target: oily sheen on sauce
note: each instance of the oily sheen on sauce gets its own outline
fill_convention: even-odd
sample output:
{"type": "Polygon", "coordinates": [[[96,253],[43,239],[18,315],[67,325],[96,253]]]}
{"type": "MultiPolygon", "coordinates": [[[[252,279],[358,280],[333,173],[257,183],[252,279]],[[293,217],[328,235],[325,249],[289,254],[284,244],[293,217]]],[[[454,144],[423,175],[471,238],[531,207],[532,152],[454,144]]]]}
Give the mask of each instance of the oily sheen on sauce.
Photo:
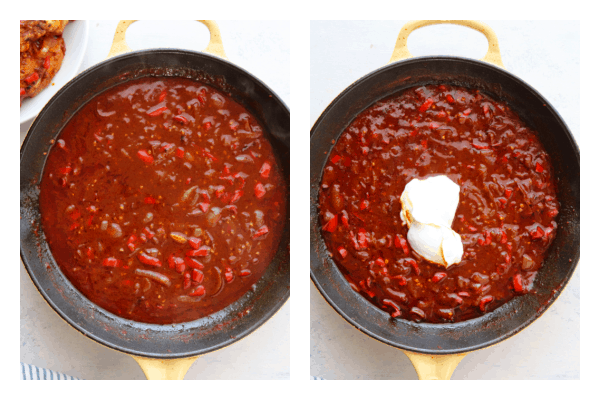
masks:
{"type": "Polygon", "coordinates": [[[50,150],[41,183],[40,208],[45,235],[56,262],[71,282],[92,302],[121,317],[147,323],[166,324],[196,320],[224,308],[248,292],[263,274],[276,252],[285,218],[285,184],[271,146],[265,137],[260,124],[244,107],[222,92],[202,83],[182,78],[142,78],[113,88],[95,97],[71,118],[50,150]]]}
{"type": "Polygon", "coordinates": [[[342,133],[333,148],[323,172],[319,200],[322,230],[328,250],[353,289],[395,318],[434,323],[458,322],[478,317],[497,308],[517,295],[523,295],[531,291],[537,270],[541,267],[546,253],[555,236],[559,209],[554,178],[549,157],[536,136],[507,105],[496,101],[479,91],[446,85],[431,85],[409,89],[378,102],[361,113],[342,133]],[[461,262],[446,269],[422,259],[411,248],[406,238],[407,228],[400,219],[400,197],[407,183],[416,178],[421,179],[443,173],[460,186],[460,199],[452,227],[461,236],[464,252],[461,262]]]}

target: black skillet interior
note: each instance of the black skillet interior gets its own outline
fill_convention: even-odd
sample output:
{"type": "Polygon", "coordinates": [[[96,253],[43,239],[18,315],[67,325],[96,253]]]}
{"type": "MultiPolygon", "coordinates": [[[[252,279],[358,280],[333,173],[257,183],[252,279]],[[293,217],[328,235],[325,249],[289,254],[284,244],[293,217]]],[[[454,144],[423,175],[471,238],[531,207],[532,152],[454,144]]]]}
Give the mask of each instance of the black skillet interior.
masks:
{"type": "Polygon", "coordinates": [[[47,104],[33,123],[21,148],[20,212],[21,258],[32,280],[52,308],[64,319],[83,334],[111,348],[131,354],[155,358],[176,358],[204,354],[228,345],[251,333],[276,313],[289,297],[289,171],[290,147],[289,110],[280,98],[258,79],[244,70],[226,61],[203,53],[168,49],[132,52],[106,61],[83,72],[61,89],[47,104]],[[265,274],[256,285],[256,289],[247,293],[240,299],[224,309],[200,320],[174,325],[155,325],[139,323],[118,317],[93,304],[71,285],[57,266],[45,241],[38,209],[38,181],[42,173],[51,139],[55,138],[73,113],[98,93],[122,82],[149,75],[164,76],[181,76],[200,80],[228,93],[256,116],[262,123],[287,180],[285,190],[288,195],[287,221],[277,253],[265,274]]]}
{"type": "Polygon", "coordinates": [[[311,278],[319,291],[341,316],[361,331],[385,343],[402,349],[429,354],[455,354],[484,348],[512,336],[527,326],[545,311],[559,295],[574,271],[579,259],[579,189],[580,185],[579,150],[569,130],[559,115],[540,94],[520,79],[501,69],[486,63],[458,57],[419,57],[385,66],[356,81],[337,97],[322,114],[311,129],[311,255],[311,278]],[[322,237],[318,214],[318,195],[322,172],[331,149],[332,143],[357,115],[375,102],[410,87],[440,83],[451,84],[480,90],[499,100],[505,101],[531,127],[539,133],[540,139],[551,157],[558,186],[561,208],[558,220],[557,236],[535,281],[534,293],[518,297],[492,312],[476,319],[454,324],[420,324],[400,319],[390,320],[389,314],[377,308],[352,289],[329,256],[322,237]]]}

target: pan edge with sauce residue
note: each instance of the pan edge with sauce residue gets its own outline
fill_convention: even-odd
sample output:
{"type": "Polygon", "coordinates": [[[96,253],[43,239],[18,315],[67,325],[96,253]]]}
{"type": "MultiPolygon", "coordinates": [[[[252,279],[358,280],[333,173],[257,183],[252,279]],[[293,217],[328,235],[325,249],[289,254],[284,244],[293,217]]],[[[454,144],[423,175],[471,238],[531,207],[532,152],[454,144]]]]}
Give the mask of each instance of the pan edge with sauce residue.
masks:
{"type": "Polygon", "coordinates": [[[435,57],[413,58],[377,69],[352,84],[333,100],[311,128],[311,240],[311,279],[321,294],[342,317],[365,334],[394,347],[425,354],[458,354],[490,346],[516,334],[538,318],[556,299],[574,272],[579,260],[579,150],[568,128],[559,115],[540,94],[520,79],[501,69],[486,63],[459,57],[435,57]],[[540,133],[540,139],[550,156],[558,183],[558,195],[561,207],[557,237],[552,245],[534,286],[537,293],[518,297],[490,313],[475,319],[453,324],[429,324],[389,318],[389,314],[377,308],[351,289],[348,283],[328,255],[320,230],[318,206],[319,188],[323,169],[333,146],[339,135],[359,113],[377,101],[410,87],[441,83],[481,90],[494,98],[505,102],[533,129],[540,133]]]}
{"type": "Polygon", "coordinates": [[[21,147],[21,258],[33,282],[50,306],[65,320],[83,334],[110,348],[137,356],[169,359],[195,356],[222,348],[246,336],[258,328],[280,309],[289,297],[289,110],[280,98],[260,80],[236,65],[205,53],[170,49],[155,49],[128,53],[112,58],[86,70],[62,88],[38,115],[21,147]],[[51,140],[55,138],[74,112],[98,93],[126,80],[141,76],[186,76],[195,71],[200,78],[212,79],[212,85],[228,93],[255,115],[265,127],[283,173],[287,198],[286,221],[277,253],[255,289],[221,311],[196,321],[163,326],[139,323],[114,316],[90,302],[70,284],[55,263],[44,238],[37,207],[38,185],[51,140]]]}

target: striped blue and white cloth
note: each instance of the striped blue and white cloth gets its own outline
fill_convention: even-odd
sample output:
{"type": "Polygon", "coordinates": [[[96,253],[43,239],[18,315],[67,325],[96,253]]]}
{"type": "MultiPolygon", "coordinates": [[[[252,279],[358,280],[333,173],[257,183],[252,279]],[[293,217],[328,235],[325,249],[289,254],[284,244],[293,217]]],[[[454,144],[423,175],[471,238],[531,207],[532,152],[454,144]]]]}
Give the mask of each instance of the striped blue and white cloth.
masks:
{"type": "Polygon", "coordinates": [[[61,373],[21,362],[20,365],[20,380],[81,380],[78,378],[61,373]]]}

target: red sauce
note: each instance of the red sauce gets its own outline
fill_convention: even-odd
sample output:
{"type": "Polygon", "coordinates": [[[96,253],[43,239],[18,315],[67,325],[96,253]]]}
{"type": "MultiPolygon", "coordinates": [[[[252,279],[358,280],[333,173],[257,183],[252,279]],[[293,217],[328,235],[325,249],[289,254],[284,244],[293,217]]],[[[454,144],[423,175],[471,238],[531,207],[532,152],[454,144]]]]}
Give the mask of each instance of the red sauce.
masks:
{"type": "Polygon", "coordinates": [[[362,112],[341,135],[331,153],[323,173],[320,194],[320,212],[323,234],[330,253],[353,289],[394,317],[433,323],[456,322],[478,317],[531,290],[535,276],[554,237],[557,225],[555,221],[559,206],[549,157],[536,136],[508,107],[477,91],[443,85],[414,88],[381,101],[362,112]],[[416,178],[421,179],[443,173],[460,186],[460,200],[451,229],[461,235],[464,251],[462,261],[446,269],[420,258],[411,248],[406,238],[407,230],[400,217],[400,197],[407,183],[416,178]]]}
{"type": "Polygon", "coordinates": [[[262,275],[276,252],[285,217],[284,181],[272,149],[256,119],[239,104],[225,94],[211,87],[184,78],[143,78],[113,88],[97,96],[76,113],[63,130],[49,153],[41,184],[40,207],[45,235],[56,261],[69,280],[92,302],[119,316],[141,322],[163,324],[191,321],[206,316],[227,306],[249,291],[262,275]]]}

